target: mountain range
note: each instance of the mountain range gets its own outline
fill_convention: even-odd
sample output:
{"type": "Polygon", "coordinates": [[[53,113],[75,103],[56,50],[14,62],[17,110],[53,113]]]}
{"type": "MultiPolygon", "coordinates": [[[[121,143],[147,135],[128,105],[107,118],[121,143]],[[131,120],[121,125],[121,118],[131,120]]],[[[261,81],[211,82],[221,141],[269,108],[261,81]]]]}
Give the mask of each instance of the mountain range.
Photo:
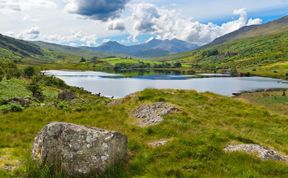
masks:
{"type": "Polygon", "coordinates": [[[168,40],[166,40],[153,39],[145,43],[136,45],[128,46],[123,45],[115,41],[110,41],[101,45],[102,46],[96,47],[82,47],[82,49],[90,50],[104,53],[109,54],[122,54],[135,57],[144,57],[142,58],[154,57],[165,56],[170,54],[182,52],[196,49],[198,46],[194,44],[191,44],[187,42],[176,39],[168,40]]]}

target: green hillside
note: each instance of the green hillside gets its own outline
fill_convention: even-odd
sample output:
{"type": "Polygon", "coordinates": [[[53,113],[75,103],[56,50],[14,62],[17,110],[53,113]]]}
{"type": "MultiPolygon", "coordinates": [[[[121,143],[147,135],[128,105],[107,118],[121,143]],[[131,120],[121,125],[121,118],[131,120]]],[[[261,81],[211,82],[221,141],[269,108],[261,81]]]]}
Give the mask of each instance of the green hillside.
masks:
{"type": "Polygon", "coordinates": [[[161,61],[178,61],[196,71],[223,72],[230,72],[236,74],[242,73],[244,75],[250,75],[248,74],[267,76],[282,78],[284,79],[288,77],[288,16],[281,19],[261,26],[247,27],[249,30],[240,29],[240,30],[219,38],[210,44],[205,46],[198,50],[179,54],[157,59],[161,61]]]}

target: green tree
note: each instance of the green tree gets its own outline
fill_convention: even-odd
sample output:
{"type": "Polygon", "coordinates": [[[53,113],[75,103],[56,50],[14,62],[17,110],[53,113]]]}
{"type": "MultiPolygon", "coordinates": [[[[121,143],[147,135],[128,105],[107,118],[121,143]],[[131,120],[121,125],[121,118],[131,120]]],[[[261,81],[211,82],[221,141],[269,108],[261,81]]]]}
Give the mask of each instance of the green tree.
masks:
{"type": "Polygon", "coordinates": [[[29,66],[25,68],[24,71],[24,76],[30,78],[34,75],[35,75],[35,71],[34,67],[30,66],[29,66]]]}
{"type": "Polygon", "coordinates": [[[91,62],[95,64],[96,63],[98,58],[96,56],[92,58],[91,61],[91,62]]]}
{"type": "Polygon", "coordinates": [[[182,66],[182,64],[178,62],[176,62],[175,64],[174,62],[174,67],[177,68],[181,68],[182,66]]]}
{"type": "Polygon", "coordinates": [[[83,57],[82,56],[80,62],[82,63],[86,62],[86,59],[83,57]]]}

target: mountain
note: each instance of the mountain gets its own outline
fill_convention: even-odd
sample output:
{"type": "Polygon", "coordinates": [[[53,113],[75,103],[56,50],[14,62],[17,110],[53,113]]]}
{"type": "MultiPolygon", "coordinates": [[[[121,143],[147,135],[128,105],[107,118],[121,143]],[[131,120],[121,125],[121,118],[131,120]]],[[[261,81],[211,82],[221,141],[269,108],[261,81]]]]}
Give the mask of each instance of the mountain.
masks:
{"type": "MultiPolygon", "coordinates": [[[[233,32],[225,35],[214,40],[214,41],[207,45],[207,46],[211,46],[225,43],[230,41],[253,37],[266,35],[278,33],[284,31],[288,31],[288,16],[286,16],[279,19],[266,24],[260,25],[247,26],[240,28],[240,29],[233,32]]],[[[205,47],[204,45],[202,48],[205,47]]]]}
{"type": "Polygon", "coordinates": [[[38,46],[32,43],[25,41],[16,39],[6,36],[0,34],[0,48],[4,49],[13,53],[17,54],[21,56],[41,55],[43,54],[43,53],[42,49],[38,46]]]}
{"type": "Polygon", "coordinates": [[[62,45],[51,43],[44,42],[40,41],[34,41],[30,43],[32,43],[40,47],[40,48],[59,53],[73,55],[77,56],[90,57],[95,57],[93,56],[102,57],[107,57],[108,55],[99,52],[88,50],[87,50],[76,47],[62,45]]]}
{"type": "Polygon", "coordinates": [[[172,61],[178,61],[183,63],[187,66],[191,66],[195,70],[203,70],[221,72],[229,72],[238,73],[267,76],[288,79],[288,16],[282,18],[263,25],[245,27],[217,39],[213,42],[197,50],[178,54],[159,59],[159,60],[172,61]]]}
{"type": "Polygon", "coordinates": [[[119,42],[112,41],[105,43],[102,45],[98,47],[82,47],[82,49],[86,49],[105,53],[114,54],[123,54],[138,57],[156,57],[163,56],[175,53],[187,51],[196,49],[198,46],[194,44],[191,44],[187,42],[176,39],[168,40],[163,40],[153,39],[146,43],[141,44],[137,45],[127,46],[117,43],[119,42]]]}
{"type": "Polygon", "coordinates": [[[39,41],[26,41],[6,36],[0,34],[0,59],[17,60],[22,59],[22,61],[37,63],[40,62],[48,62],[60,60],[65,60],[69,62],[78,62],[81,57],[89,58],[96,57],[102,58],[110,56],[108,55],[94,51],[82,49],[80,48],[61,45],[50,43],[43,42],[39,41]]]}

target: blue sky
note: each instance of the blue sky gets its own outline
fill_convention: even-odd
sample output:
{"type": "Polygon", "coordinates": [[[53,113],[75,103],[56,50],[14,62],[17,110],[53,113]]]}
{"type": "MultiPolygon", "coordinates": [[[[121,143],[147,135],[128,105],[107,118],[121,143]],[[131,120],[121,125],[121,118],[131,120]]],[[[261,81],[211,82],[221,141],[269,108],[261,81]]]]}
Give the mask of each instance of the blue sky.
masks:
{"type": "Polygon", "coordinates": [[[208,43],[218,37],[238,29],[244,26],[266,23],[272,20],[288,15],[288,0],[223,0],[178,0],[0,0],[0,33],[25,40],[38,40],[74,46],[97,46],[104,42],[111,40],[116,41],[128,45],[142,43],[152,38],[165,39],[169,39],[176,38],[200,45],[208,43]]]}

